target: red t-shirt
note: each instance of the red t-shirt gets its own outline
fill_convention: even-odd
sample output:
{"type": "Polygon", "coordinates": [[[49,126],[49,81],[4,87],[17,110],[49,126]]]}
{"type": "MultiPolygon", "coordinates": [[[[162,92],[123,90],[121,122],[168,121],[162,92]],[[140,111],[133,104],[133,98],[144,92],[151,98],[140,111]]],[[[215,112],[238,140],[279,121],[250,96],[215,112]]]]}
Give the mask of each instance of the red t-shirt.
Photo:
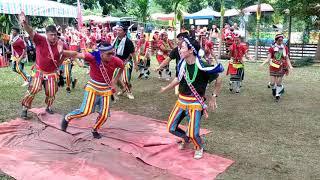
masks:
{"type": "MultiPolygon", "coordinates": [[[[88,53],[84,53],[85,57],[85,59],[84,60],[88,62],[90,66],[90,77],[95,81],[103,83],[106,83],[102,74],[94,56],[92,54],[88,53]]],[[[115,56],[113,56],[111,60],[111,61],[106,62],[102,62],[107,72],[108,76],[110,79],[111,80],[113,76],[114,70],[117,68],[123,69],[124,68],[124,64],[122,60],[119,58],[115,56]]]]}
{"type": "Polygon", "coordinates": [[[205,46],[207,49],[211,49],[210,50],[214,48],[213,42],[209,41],[207,41],[205,42],[205,46]]]}
{"type": "MultiPolygon", "coordinates": [[[[164,41],[163,40],[159,40],[158,42],[158,46],[161,51],[166,55],[170,54],[169,53],[169,51],[164,51],[160,48],[162,45],[166,48],[168,47],[166,46],[164,41]]],[[[170,47],[172,50],[173,46],[170,42],[169,40],[167,44],[169,45],[169,49],[170,47]]]]}
{"type": "Polygon", "coordinates": [[[20,57],[22,54],[24,49],[25,51],[26,47],[26,46],[23,40],[19,37],[12,45],[14,52],[13,50],[13,55],[17,57],[18,56],[20,57]]]}
{"type": "Polygon", "coordinates": [[[230,47],[231,54],[231,58],[232,56],[236,61],[241,59],[245,54],[247,49],[246,46],[244,46],[240,44],[237,46],[234,42],[230,47]]]}
{"type": "Polygon", "coordinates": [[[145,48],[144,46],[144,52],[140,52],[145,55],[147,51],[148,50],[150,45],[148,41],[142,42],[140,39],[137,44],[137,53],[144,44],[145,48]]]}
{"type": "Polygon", "coordinates": [[[56,65],[52,59],[48,46],[47,41],[45,37],[40,35],[37,33],[35,33],[33,40],[35,44],[36,48],[36,64],[39,69],[40,67],[40,70],[50,73],[55,72],[57,69],[62,63],[64,59],[65,58],[60,58],[58,50],[57,44],[53,45],[50,45],[51,47],[54,58],[56,61],[56,65]]]}

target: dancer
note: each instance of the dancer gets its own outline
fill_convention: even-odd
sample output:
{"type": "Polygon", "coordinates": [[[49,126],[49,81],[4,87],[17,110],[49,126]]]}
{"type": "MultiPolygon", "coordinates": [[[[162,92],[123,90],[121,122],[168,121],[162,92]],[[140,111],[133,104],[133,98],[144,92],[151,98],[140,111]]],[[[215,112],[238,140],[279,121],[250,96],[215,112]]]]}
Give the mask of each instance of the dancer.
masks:
{"type": "Polygon", "coordinates": [[[275,37],[275,42],[273,46],[269,48],[269,52],[267,60],[263,62],[260,66],[260,68],[262,68],[264,64],[269,63],[270,79],[271,77],[270,85],[272,88],[272,94],[275,98],[276,102],[280,100],[280,96],[284,93],[284,87],[282,82],[283,80],[283,76],[289,74],[289,70],[293,70],[293,68],[289,58],[288,49],[283,43],[284,36],[281,34],[277,34],[275,37]]]}
{"type": "Polygon", "coordinates": [[[141,35],[139,40],[137,43],[136,53],[137,53],[138,66],[140,74],[138,78],[140,79],[143,78],[148,79],[150,74],[150,72],[149,70],[151,58],[150,57],[150,46],[149,42],[145,39],[146,37],[146,35],[144,33],[143,35],[141,35]]]}
{"type": "Polygon", "coordinates": [[[24,82],[25,83],[21,85],[23,86],[25,86],[29,85],[30,77],[25,71],[24,69],[24,65],[27,59],[26,47],[24,40],[19,36],[20,30],[18,27],[12,27],[11,33],[12,35],[12,39],[10,40],[12,56],[11,54],[12,68],[12,70],[17,73],[23,78],[24,82]]]}
{"type": "MultiPolygon", "coordinates": [[[[175,77],[178,77],[178,64],[180,60],[180,54],[179,52],[181,48],[183,41],[184,43],[184,38],[187,38],[188,36],[188,32],[182,32],[184,33],[179,33],[177,36],[178,41],[177,43],[177,47],[176,47],[171,51],[169,55],[155,70],[156,72],[159,71],[169,64],[171,60],[175,59],[176,63],[176,72],[175,77]]],[[[175,94],[178,95],[178,84],[175,88],[175,94]]]]}
{"type": "Polygon", "coordinates": [[[57,80],[59,67],[62,63],[64,59],[63,54],[63,43],[58,38],[57,34],[57,30],[55,26],[51,25],[46,28],[46,37],[42,36],[35,32],[33,30],[27,23],[25,14],[22,12],[19,17],[20,23],[28,34],[35,44],[36,48],[36,72],[29,85],[28,91],[22,101],[22,109],[21,118],[27,118],[27,112],[30,107],[31,109],[32,102],[36,94],[42,89],[42,85],[44,85],[45,92],[46,96],[45,102],[47,105],[46,112],[53,114],[52,105],[55,99],[55,95],[58,90],[57,80]]]}
{"type": "MultiPolygon", "coordinates": [[[[162,33],[160,36],[160,40],[158,45],[159,49],[156,57],[159,64],[160,65],[168,56],[170,52],[173,48],[173,44],[168,40],[168,36],[166,32],[162,32],[162,33]]],[[[159,70],[159,79],[163,78],[167,80],[170,80],[171,74],[171,72],[169,68],[169,64],[165,66],[164,65],[163,69],[159,70]]]]}
{"type": "MultiPolygon", "coordinates": [[[[179,84],[179,97],[169,117],[168,124],[168,128],[169,132],[183,139],[179,145],[179,149],[184,149],[191,139],[194,144],[196,150],[194,156],[195,159],[200,159],[203,155],[203,142],[200,136],[200,122],[203,113],[207,119],[208,115],[206,111],[207,107],[204,102],[205,98],[205,94],[208,83],[218,78],[219,73],[223,72],[223,66],[219,64],[212,66],[201,60],[198,54],[200,47],[199,43],[193,39],[184,38],[184,41],[180,50],[181,60],[178,65],[179,73],[178,77],[173,80],[168,86],[161,88],[161,93],[173,88],[179,84]],[[184,118],[185,116],[189,121],[188,130],[188,134],[178,126],[184,118]]],[[[213,110],[217,107],[216,98],[219,95],[221,88],[222,81],[216,81],[216,85],[210,99],[207,95],[211,109],[213,110]]]]}
{"type": "MultiPolygon", "coordinates": [[[[118,82],[118,84],[122,90],[117,95],[121,95],[125,93],[129,99],[134,99],[132,92],[131,76],[134,64],[135,61],[136,63],[135,49],[133,43],[127,36],[127,27],[124,25],[119,25],[117,28],[117,35],[118,35],[114,43],[114,47],[116,52],[116,56],[120,58],[124,62],[125,66],[125,68],[122,75],[122,79],[123,83],[118,82]],[[126,84],[123,88],[122,84],[126,84]]],[[[116,77],[119,72],[118,70],[119,69],[115,70],[114,77],[116,77]]],[[[137,70],[137,65],[135,67],[137,70]]]]}
{"type": "Polygon", "coordinates": [[[238,34],[234,34],[233,39],[234,39],[234,43],[229,47],[231,60],[230,58],[228,65],[227,75],[230,75],[230,86],[229,90],[232,92],[234,89],[236,93],[240,93],[241,84],[243,79],[244,79],[244,58],[242,58],[246,55],[247,51],[247,47],[242,44],[241,43],[240,38],[238,34]]]}
{"type": "Polygon", "coordinates": [[[87,83],[85,87],[84,96],[80,109],[75,110],[67,114],[63,119],[61,125],[61,129],[66,132],[69,122],[74,119],[87,116],[95,111],[95,106],[98,105],[99,107],[99,115],[94,126],[93,125],[92,133],[94,138],[102,138],[98,131],[106,121],[109,115],[110,109],[110,103],[111,95],[113,94],[115,85],[121,75],[124,68],[124,64],[122,60],[115,56],[114,55],[113,46],[109,44],[102,44],[98,49],[98,51],[94,51],[91,53],[83,52],[85,53],[69,52],[73,58],[80,58],[86,60],[90,65],[90,75],[91,79],[87,83]],[[113,79],[112,78],[115,68],[119,68],[119,72],[117,76],[113,79]]]}

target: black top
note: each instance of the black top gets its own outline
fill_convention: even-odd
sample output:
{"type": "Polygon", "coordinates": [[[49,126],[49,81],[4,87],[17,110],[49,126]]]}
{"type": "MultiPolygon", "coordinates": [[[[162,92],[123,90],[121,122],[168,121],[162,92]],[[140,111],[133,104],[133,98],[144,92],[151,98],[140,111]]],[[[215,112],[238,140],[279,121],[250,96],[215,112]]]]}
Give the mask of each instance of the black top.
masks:
{"type": "MultiPolygon", "coordinates": [[[[206,88],[208,83],[209,83],[216,79],[219,75],[220,74],[214,74],[212,73],[210,74],[204,71],[201,71],[199,68],[198,71],[195,81],[192,84],[199,94],[199,95],[203,97],[205,94],[206,88]]],[[[184,77],[183,77],[179,84],[179,93],[186,95],[193,95],[193,94],[188,85],[184,77]]],[[[190,78],[194,77],[193,76],[194,71],[195,67],[195,64],[189,65],[190,64],[186,64],[186,66],[188,70],[190,78]]]]}
{"type": "Polygon", "coordinates": [[[170,59],[175,59],[176,60],[176,64],[178,64],[180,60],[180,56],[178,47],[175,48],[171,51],[169,55],[170,59]]]}
{"type": "Polygon", "coordinates": [[[178,64],[180,60],[179,48],[177,47],[175,48],[170,52],[169,57],[171,59],[175,59],[176,61],[176,78],[178,75],[178,64]]]}
{"type": "MultiPolygon", "coordinates": [[[[135,50],[133,42],[128,38],[126,38],[125,46],[124,51],[122,56],[118,55],[117,53],[116,56],[123,60],[127,60],[129,57],[135,50]]],[[[117,39],[114,45],[116,52],[117,50],[117,49],[121,41],[120,39],[117,39]]]]}
{"type": "Polygon", "coordinates": [[[190,38],[191,36],[194,40],[196,37],[196,30],[190,30],[190,38]]]}

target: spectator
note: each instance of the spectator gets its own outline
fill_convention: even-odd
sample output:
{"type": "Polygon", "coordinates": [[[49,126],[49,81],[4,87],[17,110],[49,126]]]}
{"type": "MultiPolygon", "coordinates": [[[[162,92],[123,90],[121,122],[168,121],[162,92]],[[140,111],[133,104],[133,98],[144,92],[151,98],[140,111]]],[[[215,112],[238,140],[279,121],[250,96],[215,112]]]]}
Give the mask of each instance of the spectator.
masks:
{"type": "Polygon", "coordinates": [[[30,39],[29,35],[25,35],[24,40],[26,44],[27,48],[27,53],[28,61],[34,62],[35,60],[35,48],[31,40],[30,39]]]}

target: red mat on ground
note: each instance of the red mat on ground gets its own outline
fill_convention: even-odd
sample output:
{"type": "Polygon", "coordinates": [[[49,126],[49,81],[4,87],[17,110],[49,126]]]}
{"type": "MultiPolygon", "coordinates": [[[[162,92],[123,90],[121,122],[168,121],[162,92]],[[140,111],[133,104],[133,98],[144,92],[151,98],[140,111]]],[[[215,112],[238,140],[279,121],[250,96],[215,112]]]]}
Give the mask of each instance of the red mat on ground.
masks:
{"type": "MultiPolygon", "coordinates": [[[[1,125],[10,125],[11,129],[4,127],[5,133],[0,133],[0,164],[1,170],[15,177],[20,177],[25,178],[23,172],[32,167],[34,171],[28,171],[29,175],[38,171],[45,172],[55,178],[59,177],[68,178],[74,175],[83,179],[90,179],[91,175],[97,173],[106,179],[108,177],[118,179],[147,179],[162,178],[169,179],[177,179],[181,178],[192,179],[213,179],[231,165],[234,161],[210,154],[205,154],[202,160],[193,160],[193,150],[178,151],[176,143],[178,139],[168,133],[166,129],[166,123],[141,116],[133,115],[122,112],[111,112],[111,117],[100,131],[103,137],[99,140],[93,139],[90,130],[95,120],[96,114],[80,120],[75,120],[71,122],[68,130],[71,134],[64,133],[58,130],[62,116],[58,114],[51,115],[44,113],[44,109],[33,109],[32,111],[38,114],[39,119],[45,124],[37,124],[41,129],[34,129],[34,123],[30,127],[30,122],[20,121],[15,121],[1,125]],[[139,161],[134,157],[140,158],[143,162],[139,161]],[[22,155],[15,157],[15,153],[22,155]],[[35,165],[33,166],[27,165],[30,163],[35,165]],[[22,132],[17,133],[17,129],[22,132]],[[9,147],[7,141],[10,140],[9,147]],[[22,150],[17,151],[17,147],[22,150]],[[12,124],[19,122],[18,125],[12,124]],[[46,128],[46,125],[52,126],[46,128]],[[91,172],[82,172],[87,170],[91,172]],[[19,151],[23,150],[23,154],[19,151]]],[[[206,134],[209,131],[203,130],[202,133],[206,134]]],[[[35,178],[41,180],[41,176],[35,178]]]]}

